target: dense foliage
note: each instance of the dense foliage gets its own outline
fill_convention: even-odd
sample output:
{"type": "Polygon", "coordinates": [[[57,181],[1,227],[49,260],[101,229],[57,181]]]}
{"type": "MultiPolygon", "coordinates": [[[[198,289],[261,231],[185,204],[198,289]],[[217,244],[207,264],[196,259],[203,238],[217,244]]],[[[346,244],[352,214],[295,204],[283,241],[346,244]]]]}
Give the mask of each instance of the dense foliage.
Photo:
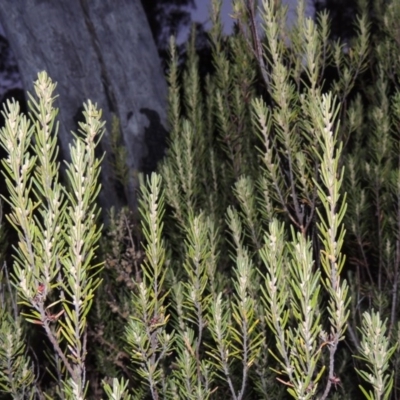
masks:
{"type": "MultiPolygon", "coordinates": [[[[287,399],[397,399],[400,368],[398,293],[400,254],[400,97],[398,72],[400,68],[400,2],[376,0],[372,9],[360,0],[354,38],[347,44],[331,38],[328,13],[321,13],[315,21],[304,17],[304,2],[299,2],[297,24],[288,28],[285,9],[276,2],[262,1],[262,32],[258,25],[254,0],[233,1],[237,30],[230,38],[222,35],[219,0],[213,0],[211,38],[213,73],[202,79],[193,37],[188,45],[187,62],[181,71],[174,40],[170,42],[169,89],[169,151],[156,173],[142,179],[139,213],[134,210],[110,210],[108,228],[99,227],[95,202],[100,161],[95,156],[95,147],[103,129],[99,113],[90,102],[86,107],[86,121],[71,148],[72,162],[66,166],[70,182],[64,187],[58,183],[57,149],[52,131],[56,132],[53,85],[44,72],[38,76],[35,97],[31,96],[29,117],[22,116],[17,105],[9,103],[4,113],[7,123],[0,137],[8,156],[1,161],[8,186],[11,212],[7,217],[20,237],[13,265],[3,269],[0,323],[0,390],[13,398],[208,399],[287,399]],[[30,326],[39,327],[46,364],[29,344],[30,326]],[[46,382],[39,367],[47,366],[46,382]],[[379,29],[370,30],[372,20],[379,29]]],[[[122,182],[128,172],[123,162],[115,162],[122,182]]],[[[118,122],[114,121],[113,135],[118,137],[118,122]]],[[[122,161],[125,152],[115,147],[122,161]]]]}

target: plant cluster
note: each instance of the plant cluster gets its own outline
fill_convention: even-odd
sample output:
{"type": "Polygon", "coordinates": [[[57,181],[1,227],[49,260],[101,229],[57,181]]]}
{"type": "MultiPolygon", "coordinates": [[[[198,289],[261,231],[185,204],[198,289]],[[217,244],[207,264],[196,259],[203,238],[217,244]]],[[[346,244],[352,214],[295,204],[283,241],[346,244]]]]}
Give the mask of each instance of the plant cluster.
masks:
{"type": "MultiPolygon", "coordinates": [[[[181,71],[173,38],[169,71],[169,149],[157,172],[142,179],[138,215],[127,210],[110,211],[108,228],[100,228],[95,198],[100,188],[96,181],[100,163],[94,151],[103,129],[99,111],[89,102],[86,107],[85,120],[71,148],[71,163],[66,165],[68,185],[59,184],[55,131],[54,86],[44,72],[38,76],[28,118],[20,114],[17,105],[9,103],[5,112],[6,122],[0,141],[8,155],[2,162],[10,195],[6,199],[12,211],[6,217],[19,234],[13,266],[2,281],[0,325],[0,390],[13,398],[206,399],[293,399],[398,399],[400,368],[398,293],[400,253],[400,158],[399,153],[400,91],[398,73],[400,69],[400,3],[375,1],[372,8],[360,0],[354,38],[347,44],[331,39],[328,13],[321,12],[315,20],[304,16],[304,1],[299,1],[296,24],[288,28],[287,9],[275,1],[263,0],[260,9],[262,33],[254,0],[233,0],[233,10],[237,25],[236,34],[224,38],[220,17],[221,1],[212,0],[212,28],[210,32],[214,71],[202,81],[193,35],[188,47],[186,64],[181,71]],[[26,347],[27,323],[37,326],[46,337],[47,369],[52,381],[43,391],[34,350],[26,347]],[[101,252],[95,249],[101,239],[101,252]]],[[[123,152],[114,164],[122,183],[127,173],[123,152]]],[[[113,121],[114,136],[118,134],[118,121],[113,121]]]]}

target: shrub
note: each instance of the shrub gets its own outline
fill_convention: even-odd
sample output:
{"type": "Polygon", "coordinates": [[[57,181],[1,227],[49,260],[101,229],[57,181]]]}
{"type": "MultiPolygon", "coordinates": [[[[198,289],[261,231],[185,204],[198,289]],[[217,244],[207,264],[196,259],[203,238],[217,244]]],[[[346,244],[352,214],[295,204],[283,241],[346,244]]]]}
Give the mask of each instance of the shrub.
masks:
{"type": "MultiPolygon", "coordinates": [[[[102,130],[101,114],[91,102],[86,105],[84,114],[86,122],[80,124],[80,131],[70,148],[72,161],[66,164],[66,173],[70,188],[63,187],[59,181],[59,165],[56,160],[58,151],[53,130],[57,131],[56,119],[57,111],[53,106],[55,86],[44,72],[39,74],[35,86],[36,98],[30,94],[29,108],[31,113],[28,118],[19,113],[19,104],[8,102],[4,114],[6,124],[1,133],[0,141],[7,154],[2,163],[9,197],[5,198],[12,210],[7,216],[11,225],[18,233],[18,244],[15,248],[13,268],[13,281],[22,310],[21,314],[26,321],[42,326],[53,351],[49,358],[55,369],[58,395],[76,399],[84,397],[87,387],[85,360],[87,343],[86,328],[87,315],[93,300],[94,293],[100,282],[98,266],[92,264],[95,254],[96,244],[100,235],[100,228],[96,223],[98,212],[95,200],[100,188],[97,182],[100,162],[93,153],[102,130]]],[[[13,320],[6,306],[2,312],[2,330],[1,379],[2,389],[16,398],[24,398],[27,383],[32,384],[33,366],[24,353],[22,343],[23,325],[19,316],[13,320]]]]}
{"type": "Polygon", "coordinates": [[[58,184],[55,138],[50,137],[56,113],[51,106],[53,85],[43,73],[36,84],[39,101],[31,97],[31,121],[19,115],[17,105],[8,105],[1,143],[10,155],[3,161],[12,212],[7,216],[19,234],[12,279],[17,294],[10,288],[4,296],[0,335],[4,351],[0,352],[0,389],[18,398],[41,395],[34,362],[24,346],[25,320],[41,326],[50,342],[48,353],[54,385],[45,390],[48,397],[74,398],[101,397],[100,379],[108,398],[197,399],[293,398],[301,399],[354,398],[382,399],[397,398],[399,369],[398,267],[399,263],[400,189],[398,147],[399,99],[398,86],[398,37],[400,8],[395,0],[384,5],[376,2],[373,13],[360,1],[360,15],[356,18],[357,36],[347,45],[330,39],[328,14],[322,12],[315,22],[304,17],[304,3],[299,1],[297,25],[287,29],[285,8],[264,0],[262,10],[263,37],[258,33],[253,0],[234,1],[237,34],[225,39],[220,22],[220,1],[213,0],[210,39],[213,52],[214,71],[203,80],[199,75],[194,35],[188,46],[186,65],[181,75],[173,39],[168,77],[169,89],[170,147],[157,172],[142,179],[139,210],[140,218],[126,210],[110,212],[110,224],[101,238],[105,269],[92,264],[100,234],[94,200],[99,188],[96,180],[100,161],[94,158],[95,136],[102,131],[99,113],[90,102],[86,107],[86,123],[71,149],[72,161],[67,167],[70,189],[58,184]],[[91,341],[92,364],[86,361],[87,336],[91,341]],[[378,22],[373,34],[369,30],[372,17],[378,22]],[[87,374],[94,382],[89,395],[87,374]],[[18,296],[22,313],[12,302],[18,296]],[[91,189],[82,193],[83,182],[91,189]]]}

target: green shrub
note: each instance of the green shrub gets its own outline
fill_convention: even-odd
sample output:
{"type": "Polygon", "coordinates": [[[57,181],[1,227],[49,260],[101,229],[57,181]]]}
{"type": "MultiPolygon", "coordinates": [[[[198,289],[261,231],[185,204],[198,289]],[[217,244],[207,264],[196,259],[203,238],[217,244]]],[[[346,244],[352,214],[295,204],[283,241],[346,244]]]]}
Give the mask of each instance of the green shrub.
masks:
{"type": "Polygon", "coordinates": [[[299,1],[297,25],[287,29],[286,10],[275,2],[263,1],[262,14],[263,37],[257,30],[253,0],[233,1],[238,33],[228,38],[223,37],[219,13],[221,2],[213,0],[211,39],[214,71],[203,80],[199,75],[194,35],[188,47],[186,64],[181,74],[173,39],[168,77],[170,137],[169,151],[156,173],[142,179],[139,207],[140,218],[127,210],[111,211],[109,228],[104,229],[101,246],[106,268],[93,264],[100,232],[94,200],[100,188],[96,182],[100,162],[93,153],[102,130],[99,113],[90,102],[86,107],[86,122],[71,148],[72,162],[67,165],[68,189],[59,184],[54,131],[56,111],[52,108],[53,85],[43,72],[36,83],[37,100],[31,96],[31,119],[20,115],[17,105],[8,104],[5,114],[7,123],[0,140],[8,155],[3,161],[12,212],[7,217],[19,234],[11,280],[15,288],[2,289],[0,323],[0,358],[0,390],[17,398],[44,396],[34,366],[37,362],[25,348],[26,321],[42,327],[50,343],[47,351],[53,383],[45,388],[47,398],[99,398],[104,395],[99,381],[109,399],[221,399],[286,398],[307,399],[348,398],[388,399],[398,397],[399,360],[398,275],[400,260],[400,198],[399,129],[400,113],[398,36],[400,16],[399,2],[375,2],[373,12],[361,1],[355,37],[346,45],[330,38],[328,14],[322,13],[315,22],[304,17],[304,3],[299,1]],[[375,23],[372,36],[369,21],[375,23]],[[15,295],[21,311],[16,310],[15,295]]]}
{"type": "MultiPolygon", "coordinates": [[[[72,161],[66,164],[66,172],[70,189],[63,187],[59,181],[59,165],[56,160],[58,149],[56,145],[56,120],[57,110],[53,108],[55,86],[43,71],[35,83],[36,98],[30,95],[29,108],[31,113],[28,118],[20,114],[18,103],[8,102],[4,114],[6,124],[1,132],[0,141],[7,154],[2,163],[9,195],[6,199],[12,210],[7,217],[10,223],[18,233],[18,244],[15,248],[12,281],[16,289],[23,316],[26,321],[42,326],[54,352],[49,357],[58,375],[54,377],[58,383],[57,392],[63,392],[63,397],[78,399],[83,398],[87,387],[85,360],[87,343],[86,328],[87,315],[92,304],[94,293],[100,282],[98,275],[99,267],[92,264],[101,229],[96,223],[98,212],[95,200],[100,188],[97,182],[100,162],[95,156],[95,147],[102,130],[101,114],[92,103],[86,104],[84,114],[86,122],[80,124],[80,131],[70,148],[72,161]]],[[[10,325],[10,316],[5,307],[2,314],[2,343],[14,343],[16,347],[2,354],[1,362],[3,366],[1,376],[2,389],[17,398],[23,398],[26,383],[33,372],[29,359],[25,357],[21,343],[22,325],[19,318],[10,325]],[[21,372],[27,376],[24,380],[19,379],[21,372]],[[17,385],[21,380],[21,388],[17,385]]],[[[4,345],[3,350],[10,349],[4,345]]]]}

